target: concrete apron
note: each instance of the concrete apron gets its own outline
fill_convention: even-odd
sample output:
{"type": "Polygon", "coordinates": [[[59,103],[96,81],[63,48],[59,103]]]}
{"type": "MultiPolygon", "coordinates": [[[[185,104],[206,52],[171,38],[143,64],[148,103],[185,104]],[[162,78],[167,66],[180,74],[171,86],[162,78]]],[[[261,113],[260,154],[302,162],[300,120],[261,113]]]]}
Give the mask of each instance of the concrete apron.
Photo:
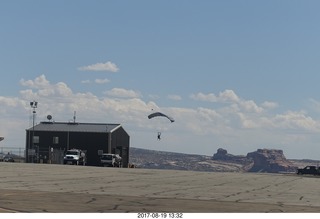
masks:
{"type": "Polygon", "coordinates": [[[319,181],[318,177],[298,176],[294,174],[263,174],[241,173],[224,173],[160,170],[94,167],[59,165],[14,163],[0,163],[1,178],[0,183],[0,212],[59,212],[63,213],[84,212],[185,212],[195,213],[246,212],[320,212],[320,206],[319,193],[316,189],[319,181]]]}

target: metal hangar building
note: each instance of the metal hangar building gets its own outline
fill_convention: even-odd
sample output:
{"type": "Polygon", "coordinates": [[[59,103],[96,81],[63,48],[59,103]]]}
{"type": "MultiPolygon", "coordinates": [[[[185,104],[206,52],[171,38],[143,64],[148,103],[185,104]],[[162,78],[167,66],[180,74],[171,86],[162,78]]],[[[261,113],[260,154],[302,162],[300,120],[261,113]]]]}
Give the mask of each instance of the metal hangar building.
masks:
{"type": "Polygon", "coordinates": [[[86,152],[87,161],[87,165],[94,166],[100,165],[100,155],[103,153],[108,153],[119,154],[122,158],[122,167],[128,167],[129,161],[129,151],[130,137],[123,127],[119,124],[91,123],[63,122],[56,122],[46,121],[36,125],[26,130],[26,162],[31,163],[44,163],[61,164],[63,161],[63,157],[66,151],[73,148],[80,149],[86,152]]]}

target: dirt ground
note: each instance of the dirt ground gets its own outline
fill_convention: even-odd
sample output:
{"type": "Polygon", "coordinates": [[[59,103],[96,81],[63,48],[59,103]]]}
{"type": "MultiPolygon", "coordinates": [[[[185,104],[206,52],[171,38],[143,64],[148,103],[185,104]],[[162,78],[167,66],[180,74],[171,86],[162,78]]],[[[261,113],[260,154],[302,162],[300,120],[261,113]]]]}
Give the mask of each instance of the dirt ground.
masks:
{"type": "Polygon", "coordinates": [[[317,189],[320,178],[311,176],[300,176],[293,174],[264,174],[242,173],[224,173],[158,170],[92,167],[40,164],[8,163],[0,163],[0,213],[13,212],[28,212],[32,213],[41,212],[76,213],[93,213],[104,212],[108,213],[145,212],[174,212],[197,213],[247,213],[282,212],[293,213],[320,212],[320,190],[317,189]]]}

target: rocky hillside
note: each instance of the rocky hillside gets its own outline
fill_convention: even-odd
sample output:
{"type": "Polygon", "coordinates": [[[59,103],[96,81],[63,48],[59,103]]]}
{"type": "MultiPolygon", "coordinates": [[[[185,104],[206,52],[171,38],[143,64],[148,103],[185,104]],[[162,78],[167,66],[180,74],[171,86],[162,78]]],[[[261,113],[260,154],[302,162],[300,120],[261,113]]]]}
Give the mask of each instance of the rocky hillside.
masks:
{"type": "Polygon", "coordinates": [[[245,165],[245,170],[249,172],[267,172],[271,173],[288,172],[295,172],[297,167],[291,161],[287,160],[284,155],[282,150],[268,149],[258,149],[257,151],[248,153],[246,156],[237,156],[228,154],[226,150],[220,148],[217,152],[213,157],[214,160],[226,161],[231,162],[241,163],[245,165]]]}
{"type": "Polygon", "coordinates": [[[248,153],[246,156],[242,155],[234,155],[230,154],[225,150],[221,148],[212,156],[198,155],[149,150],[136,148],[130,148],[130,163],[138,168],[155,169],[163,169],[186,170],[199,171],[222,172],[269,172],[273,173],[284,172],[295,172],[296,169],[309,165],[317,165],[320,161],[308,160],[290,160],[285,158],[282,150],[258,149],[257,151],[248,153]]]}
{"type": "Polygon", "coordinates": [[[197,155],[178,153],[160,151],[150,150],[135,148],[130,148],[130,156],[129,160],[131,164],[132,164],[138,168],[155,169],[167,169],[182,170],[203,171],[226,172],[241,172],[244,165],[230,162],[226,162],[216,161],[212,159],[212,156],[197,155]]]}

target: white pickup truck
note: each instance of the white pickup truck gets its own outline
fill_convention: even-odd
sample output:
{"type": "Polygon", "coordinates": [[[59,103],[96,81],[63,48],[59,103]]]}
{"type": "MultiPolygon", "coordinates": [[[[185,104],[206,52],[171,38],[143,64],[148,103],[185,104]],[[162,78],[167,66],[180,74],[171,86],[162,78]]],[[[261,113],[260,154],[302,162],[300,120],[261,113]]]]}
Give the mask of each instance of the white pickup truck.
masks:
{"type": "Polygon", "coordinates": [[[102,154],[100,158],[101,165],[105,167],[107,166],[108,167],[121,167],[122,158],[117,154],[102,154]]]}
{"type": "Polygon", "coordinates": [[[85,165],[86,163],[86,157],[85,152],[79,149],[71,149],[67,151],[64,157],[64,164],[81,165],[85,165]]]}

